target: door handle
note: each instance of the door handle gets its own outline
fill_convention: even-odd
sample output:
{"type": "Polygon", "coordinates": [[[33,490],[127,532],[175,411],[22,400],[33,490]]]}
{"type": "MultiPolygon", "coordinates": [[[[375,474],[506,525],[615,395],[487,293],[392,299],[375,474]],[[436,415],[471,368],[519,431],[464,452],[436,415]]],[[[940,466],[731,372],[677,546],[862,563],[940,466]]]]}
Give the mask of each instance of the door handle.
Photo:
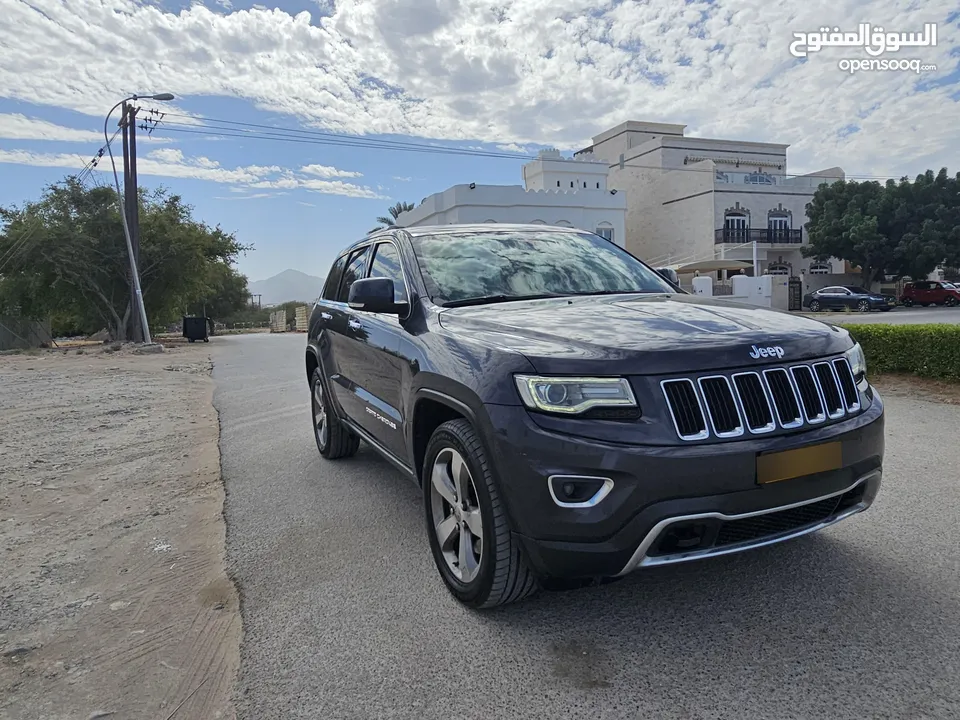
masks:
{"type": "Polygon", "coordinates": [[[358,330],[362,328],[362,324],[359,320],[349,319],[348,322],[348,327],[355,330],[358,330]]]}
{"type": "Polygon", "coordinates": [[[330,320],[332,319],[332,315],[326,312],[322,312],[320,315],[321,318],[325,320],[330,320]]]}

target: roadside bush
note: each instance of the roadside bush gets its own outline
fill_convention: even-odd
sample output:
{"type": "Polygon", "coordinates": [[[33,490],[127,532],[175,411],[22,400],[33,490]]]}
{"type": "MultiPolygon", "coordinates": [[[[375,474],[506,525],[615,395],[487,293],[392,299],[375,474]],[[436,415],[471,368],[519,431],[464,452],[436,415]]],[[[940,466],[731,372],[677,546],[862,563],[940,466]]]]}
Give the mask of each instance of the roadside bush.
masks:
{"type": "Polygon", "coordinates": [[[895,325],[873,324],[839,325],[850,332],[852,337],[861,344],[866,357],[868,373],[911,373],[925,377],[960,381],[960,325],[940,324],[895,325]]]}

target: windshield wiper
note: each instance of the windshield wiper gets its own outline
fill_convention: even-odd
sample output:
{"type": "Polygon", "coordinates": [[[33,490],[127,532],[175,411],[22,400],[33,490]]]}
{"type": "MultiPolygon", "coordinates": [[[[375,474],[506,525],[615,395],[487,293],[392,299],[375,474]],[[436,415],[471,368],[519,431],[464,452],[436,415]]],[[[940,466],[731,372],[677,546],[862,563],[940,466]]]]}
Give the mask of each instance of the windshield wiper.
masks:
{"type": "Polygon", "coordinates": [[[598,290],[596,291],[591,291],[575,292],[569,293],[569,295],[580,296],[606,295],[629,294],[665,294],[670,291],[650,290],[598,290]]]}
{"type": "Polygon", "coordinates": [[[450,301],[443,303],[442,307],[450,308],[486,304],[505,302],[563,297],[567,294],[549,293],[540,293],[542,294],[520,295],[508,295],[502,294],[486,296],[481,296],[450,301]]]}

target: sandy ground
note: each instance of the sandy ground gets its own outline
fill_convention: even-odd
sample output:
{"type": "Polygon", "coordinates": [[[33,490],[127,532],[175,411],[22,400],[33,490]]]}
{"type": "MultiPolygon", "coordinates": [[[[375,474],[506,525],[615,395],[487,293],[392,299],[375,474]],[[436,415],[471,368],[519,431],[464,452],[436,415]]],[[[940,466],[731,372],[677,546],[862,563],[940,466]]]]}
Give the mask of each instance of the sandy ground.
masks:
{"type": "Polygon", "coordinates": [[[208,345],[182,345],[157,356],[105,351],[103,346],[0,358],[0,718],[40,720],[234,718],[230,695],[237,668],[241,625],[236,590],[224,571],[223,490],[220,475],[217,414],[213,408],[208,345]]]}

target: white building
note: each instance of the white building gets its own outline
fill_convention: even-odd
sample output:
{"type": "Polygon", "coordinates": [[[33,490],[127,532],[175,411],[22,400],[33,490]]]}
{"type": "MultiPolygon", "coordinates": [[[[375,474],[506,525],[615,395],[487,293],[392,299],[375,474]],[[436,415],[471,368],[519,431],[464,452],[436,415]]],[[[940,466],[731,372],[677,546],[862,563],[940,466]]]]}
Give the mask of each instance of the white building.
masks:
{"type": "Polygon", "coordinates": [[[539,158],[522,166],[524,186],[460,184],[426,198],[414,209],[400,214],[396,221],[398,226],[412,226],[471,223],[492,223],[541,224],[574,227],[596,233],[624,246],[626,201],[623,194],[608,190],[608,163],[584,153],[573,159],[561,157],[559,150],[540,151],[539,158]]]}
{"type": "Polygon", "coordinates": [[[696,261],[718,258],[752,261],[752,244],[756,240],[760,273],[789,275],[843,273],[843,263],[835,259],[823,264],[801,256],[800,247],[808,241],[804,225],[807,220],[805,208],[819,184],[845,178],[841,168],[833,168],[802,176],[788,176],[786,152],[789,145],[685,137],[683,125],[628,121],[593,138],[593,145],[575,154],[601,158],[610,164],[609,186],[626,196],[626,249],[656,266],[677,266],[696,261]]]}

